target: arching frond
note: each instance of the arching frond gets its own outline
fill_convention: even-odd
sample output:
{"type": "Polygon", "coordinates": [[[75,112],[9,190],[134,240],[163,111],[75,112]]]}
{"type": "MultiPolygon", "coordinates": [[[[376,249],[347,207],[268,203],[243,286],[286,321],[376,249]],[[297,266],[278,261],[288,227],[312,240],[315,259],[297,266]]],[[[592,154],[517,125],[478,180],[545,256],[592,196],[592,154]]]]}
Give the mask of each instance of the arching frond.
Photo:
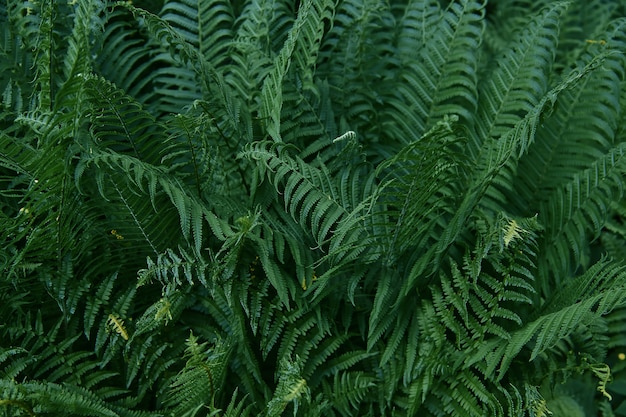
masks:
{"type": "Polygon", "coordinates": [[[394,130],[392,135],[404,138],[403,142],[408,143],[416,140],[442,118],[448,115],[457,115],[469,124],[476,106],[476,78],[477,55],[471,53],[482,41],[484,3],[477,1],[458,1],[451,3],[444,11],[434,12],[437,8],[436,2],[411,2],[407,8],[407,15],[403,21],[402,31],[398,35],[399,48],[403,52],[400,71],[397,75],[399,89],[392,92],[397,95],[388,99],[389,120],[384,123],[394,130]],[[421,31],[419,39],[412,38],[403,39],[421,31]],[[403,50],[403,42],[411,46],[411,52],[403,50]],[[419,49],[415,41],[419,42],[419,49]]]}
{"type": "Polygon", "coordinates": [[[481,416],[619,415],[621,396],[610,381],[624,379],[626,280],[626,210],[623,200],[626,50],[624,6],[610,1],[450,0],[235,0],[34,1],[8,0],[0,5],[0,319],[0,416],[77,415],[123,417],[190,416],[481,416]]]}
{"type": "Polygon", "coordinates": [[[478,85],[482,93],[479,99],[476,120],[475,149],[480,148],[483,144],[487,144],[503,135],[539,103],[547,89],[549,72],[553,63],[559,31],[559,19],[569,3],[555,2],[531,20],[506,52],[499,54],[499,58],[490,65],[491,71],[485,78],[485,85],[478,85]]]}
{"type": "Polygon", "coordinates": [[[587,249],[585,243],[587,239],[594,238],[598,235],[606,219],[608,207],[605,202],[620,200],[622,195],[622,184],[624,157],[624,148],[621,144],[602,157],[589,168],[576,175],[571,182],[567,183],[556,191],[553,195],[540,209],[545,219],[546,229],[546,235],[545,240],[542,244],[542,257],[541,262],[546,262],[553,278],[558,283],[563,282],[562,277],[567,276],[580,265],[587,249]]]}
{"type": "Polygon", "coordinates": [[[325,19],[329,19],[332,14],[333,1],[316,2],[309,0],[304,0],[298,10],[298,16],[293,25],[285,44],[276,58],[276,65],[273,70],[269,72],[264,82],[261,94],[262,105],[260,113],[261,117],[265,119],[267,132],[275,141],[281,141],[280,126],[282,104],[282,81],[289,69],[292,59],[295,60],[306,89],[311,87],[312,71],[311,66],[316,62],[316,52],[323,33],[325,19]]]}

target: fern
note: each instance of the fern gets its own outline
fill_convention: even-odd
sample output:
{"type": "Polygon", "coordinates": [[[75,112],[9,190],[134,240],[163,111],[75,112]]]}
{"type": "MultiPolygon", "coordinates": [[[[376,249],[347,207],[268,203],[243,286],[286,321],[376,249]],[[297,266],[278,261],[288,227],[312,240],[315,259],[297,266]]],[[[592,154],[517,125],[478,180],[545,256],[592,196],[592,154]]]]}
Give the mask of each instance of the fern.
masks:
{"type": "Polygon", "coordinates": [[[315,241],[320,248],[329,240],[334,232],[333,228],[336,224],[340,227],[350,227],[340,224],[343,222],[356,222],[358,218],[351,217],[349,213],[338,200],[339,196],[333,180],[329,177],[327,171],[307,166],[299,159],[290,160],[280,154],[281,146],[261,143],[241,154],[241,156],[256,159],[263,163],[261,170],[261,175],[270,174],[275,187],[283,187],[285,208],[299,224],[309,226],[315,241]]]}
{"type": "Polygon", "coordinates": [[[324,23],[323,19],[329,17],[332,12],[331,6],[333,2],[324,2],[325,4],[305,0],[298,10],[298,16],[293,25],[284,46],[277,57],[277,63],[273,70],[266,77],[261,94],[262,105],[260,114],[262,118],[269,119],[267,125],[267,133],[276,141],[280,141],[280,120],[282,104],[282,80],[288,70],[293,55],[295,54],[295,60],[304,72],[303,80],[307,88],[308,86],[307,79],[312,77],[306,74],[310,71],[310,66],[316,61],[312,48],[316,48],[319,44],[324,23]],[[303,48],[302,52],[296,49],[297,42],[298,49],[303,48]]]}
{"type": "Polygon", "coordinates": [[[296,359],[296,363],[286,359],[281,362],[279,370],[280,373],[278,385],[272,399],[268,404],[267,412],[267,416],[280,416],[288,403],[293,403],[294,407],[294,413],[297,413],[300,402],[306,401],[310,396],[310,394],[305,380],[299,377],[300,370],[296,359]]]}
{"type": "Polygon", "coordinates": [[[404,137],[404,143],[417,139],[445,115],[455,114],[468,121],[476,107],[476,63],[477,56],[468,52],[478,46],[481,41],[483,27],[482,18],[484,4],[476,1],[453,2],[444,10],[438,11],[437,2],[412,2],[409,6],[398,37],[399,47],[403,54],[402,64],[406,66],[397,76],[400,89],[396,93],[398,97],[389,100],[391,106],[389,128],[394,129],[394,135],[404,137]],[[422,32],[418,40],[423,46],[418,57],[414,55],[415,44],[411,37],[418,31],[422,32]],[[413,50],[409,53],[405,44],[410,45],[413,50]]]}
{"type": "Polygon", "coordinates": [[[477,144],[488,143],[490,138],[497,138],[509,129],[537,104],[546,91],[548,70],[549,71],[558,37],[558,19],[568,3],[558,2],[550,6],[532,21],[520,38],[517,45],[512,45],[508,54],[504,54],[502,58],[493,65],[494,71],[487,76],[488,81],[484,91],[487,99],[480,100],[477,113],[477,144]],[[515,85],[518,80],[523,84],[515,85]]]}
{"type": "Polygon", "coordinates": [[[623,380],[624,244],[623,172],[625,8],[613,2],[499,0],[405,1],[168,0],[157,2],[29,2],[10,0],[0,6],[0,317],[0,415],[201,416],[303,415],[543,416],[553,414],[619,415],[621,396],[610,380],[623,380]]]}
{"type": "Polygon", "coordinates": [[[206,343],[199,344],[196,337],[191,334],[187,340],[186,355],[188,359],[184,370],[179,373],[172,383],[171,399],[173,400],[170,404],[172,415],[186,415],[200,406],[205,405],[212,406],[213,400],[216,394],[216,390],[220,385],[221,376],[223,372],[225,361],[223,357],[229,350],[226,344],[218,342],[214,348],[207,352],[206,343]],[[179,401],[182,397],[185,401],[179,401]]]}

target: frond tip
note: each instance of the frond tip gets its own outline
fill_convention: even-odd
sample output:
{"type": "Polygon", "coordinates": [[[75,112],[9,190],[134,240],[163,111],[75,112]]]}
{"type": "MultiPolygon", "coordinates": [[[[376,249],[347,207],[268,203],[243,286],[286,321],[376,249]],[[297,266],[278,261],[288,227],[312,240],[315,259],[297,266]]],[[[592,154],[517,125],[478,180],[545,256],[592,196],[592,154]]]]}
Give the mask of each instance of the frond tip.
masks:
{"type": "Polygon", "coordinates": [[[504,216],[501,228],[501,237],[504,248],[508,248],[510,244],[519,240],[523,240],[525,236],[541,229],[537,221],[538,214],[528,219],[517,219],[507,218],[504,216]]]}
{"type": "Polygon", "coordinates": [[[610,401],[612,400],[612,396],[606,390],[606,384],[610,381],[611,377],[611,372],[610,367],[606,364],[595,364],[591,366],[592,373],[599,379],[597,389],[600,393],[610,401]]]}
{"type": "Polygon", "coordinates": [[[109,314],[107,324],[111,326],[115,332],[119,334],[125,341],[129,340],[129,335],[124,325],[124,321],[115,314],[109,314]]]}
{"type": "Polygon", "coordinates": [[[349,140],[354,140],[356,137],[356,133],[353,131],[347,131],[347,132],[339,136],[333,140],[333,144],[334,143],[346,140],[351,141],[349,140]]]}

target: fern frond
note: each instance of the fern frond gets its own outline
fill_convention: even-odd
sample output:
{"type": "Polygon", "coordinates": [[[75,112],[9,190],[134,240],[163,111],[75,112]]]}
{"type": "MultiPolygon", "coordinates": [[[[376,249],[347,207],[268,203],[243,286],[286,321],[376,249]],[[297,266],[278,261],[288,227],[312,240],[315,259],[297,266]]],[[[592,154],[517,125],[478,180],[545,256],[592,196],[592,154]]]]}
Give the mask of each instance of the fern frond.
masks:
{"type": "Polygon", "coordinates": [[[167,404],[171,410],[172,415],[183,415],[203,405],[212,406],[225,371],[229,348],[227,343],[219,340],[213,347],[209,348],[207,343],[199,343],[197,338],[191,333],[186,342],[185,355],[188,359],[184,369],[178,374],[172,383],[170,394],[167,404]]]}
{"type": "Polygon", "coordinates": [[[154,105],[155,98],[154,83],[154,77],[156,73],[152,67],[155,63],[150,50],[145,44],[149,41],[141,32],[138,23],[130,19],[127,11],[119,8],[110,11],[107,15],[101,43],[94,66],[98,73],[139,102],[146,106],[154,105]]]}
{"type": "MultiPolygon", "coordinates": [[[[507,343],[496,348],[493,355],[488,358],[488,367],[493,370],[499,364],[499,378],[503,377],[511,363],[523,348],[527,347],[531,350],[530,355],[531,361],[541,353],[555,346],[558,341],[568,336],[581,326],[592,323],[600,317],[608,313],[626,302],[623,291],[625,275],[622,266],[611,263],[604,263],[596,268],[590,269],[580,281],[588,281],[596,275],[602,273],[604,285],[601,291],[593,291],[585,297],[579,300],[573,299],[564,307],[552,312],[544,314],[513,333],[507,343]],[[604,273],[608,275],[605,279],[604,273]]],[[[575,290],[574,296],[578,294],[575,290]]]]}
{"type": "Polygon", "coordinates": [[[424,48],[428,46],[428,42],[435,36],[436,26],[440,20],[442,15],[441,6],[438,1],[410,1],[404,8],[402,17],[398,24],[398,30],[397,39],[399,60],[404,63],[415,60],[415,50],[424,48]]]}
{"type": "Polygon", "coordinates": [[[226,59],[226,52],[230,45],[233,35],[232,29],[234,24],[233,6],[228,2],[221,0],[202,2],[187,0],[180,0],[175,2],[167,2],[160,13],[161,18],[172,26],[182,37],[199,51],[207,61],[218,67],[220,60],[226,59]]]}
{"type": "Polygon", "coordinates": [[[71,100],[77,92],[78,88],[82,85],[81,78],[91,72],[92,65],[91,58],[91,46],[88,40],[99,31],[103,30],[102,12],[105,4],[99,0],[89,0],[84,2],[79,2],[74,5],[74,23],[71,35],[68,40],[68,46],[63,68],[65,80],[59,89],[57,97],[57,106],[64,105],[63,100],[71,100]]]}
{"type": "Polygon", "coordinates": [[[213,103],[218,103],[222,109],[226,109],[224,121],[230,125],[234,131],[239,131],[238,120],[233,111],[232,98],[228,87],[214,65],[203,56],[201,51],[188,42],[183,34],[163,19],[145,10],[133,6],[127,2],[117,1],[114,6],[128,9],[134,17],[142,22],[146,31],[150,34],[154,43],[164,50],[154,60],[160,63],[161,69],[156,70],[155,84],[160,84],[159,93],[163,100],[163,110],[167,112],[178,113],[182,107],[191,105],[194,100],[204,98],[213,103]]]}
{"type": "Polygon", "coordinates": [[[553,63],[558,38],[559,19],[569,3],[555,2],[530,21],[513,45],[490,67],[494,68],[487,77],[486,86],[478,85],[481,92],[476,118],[476,131],[473,151],[482,145],[502,136],[538,104],[546,92],[549,72],[553,63]]]}
{"type": "Polygon", "coordinates": [[[315,2],[310,0],[305,0],[298,9],[298,15],[289,34],[285,44],[276,58],[276,65],[268,74],[264,82],[261,94],[262,105],[260,114],[263,119],[267,119],[266,126],[267,132],[272,139],[278,142],[282,141],[280,133],[281,110],[283,105],[282,90],[282,82],[289,69],[292,58],[296,61],[304,75],[304,82],[312,79],[310,67],[315,63],[317,50],[324,30],[324,20],[331,17],[334,4],[332,1],[315,2]]]}
{"type": "MultiPolygon", "coordinates": [[[[162,227],[171,227],[171,217],[163,213],[160,219],[152,218],[156,222],[164,225],[160,227],[150,227],[148,232],[147,224],[142,224],[141,219],[153,217],[143,215],[137,216],[136,213],[146,212],[155,212],[164,202],[163,197],[167,197],[172,208],[176,210],[182,234],[185,239],[193,238],[193,247],[199,254],[203,233],[203,219],[207,211],[205,205],[199,201],[197,197],[190,193],[182,182],[174,176],[168,174],[163,168],[149,164],[132,157],[111,152],[101,151],[81,160],[76,170],[75,177],[76,184],[80,187],[86,172],[91,169],[95,170],[95,180],[101,195],[105,199],[114,198],[120,202],[128,211],[138,229],[155,254],[159,253],[158,246],[166,247],[171,246],[171,235],[167,237],[167,231],[162,227]],[[118,196],[107,194],[105,184],[111,184],[118,196]],[[137,193],[143,193],[148,198],[142,200],[137,198],[137,193]]],[[[123,236],[130,235],[130,231],[122,234],[123,236]]]]}
{"type": "Polygon", "coordinates": [[[331,237],[334,227],[350,214],[341,204],[337,202],[338,194],[333,180],[327,176],[327,172],[313,168],[297,158],[289,157],[281,147],[270,143],[259,143],[240,154],[240,156],[259,161],[262,165],[261,174],[270,176],[277,191],[284,195],[285,208],[297,222],[309,227],[316,242],[320,247],[331,237]]]}
{"type": "Polygon", "coordinates": [[[31,416],[36,413],[61,413],[68,416],[90,415],[96,417],[119,417],[118,413],[95,395],[87,390],[76,386],[42,382],[33,382],[19,383],[7,380],[0,380],[0,392],[19,392],[18,396],[14,396],[9,403],[3,405],[17,405],[23,410],[27,410],[31,416]]]}
{"type": "MultiPolygon", "coordinates": [[[[384,96],[391,90],[389,69],[394,59],[394,20],[389,4],[375,0],[344,0],[337,5],[331,29],[323,38],[319,51],[319,57],[315,74],[330,86],[329,97],[333,111],[338,117],[339,131],[352,130],[361,136],[363,144],[372,142],[382,147],[381,136],[385,131],[382,127],[384,122],[383,113],[384,96]]],[[[374,160],[381,160],[381,155],[375,152],[370,155],[374,160]]]]}
{"type": "Polygon", "coordinates": [[[324,385],[325,397],[330,399],[333,407],[343,415],[348,416],[356,416],[355,412],[359,409],[360,403],[365,402],[372,393],[372,389],[376,384],[376,379],[371,376],[359,371],[336,373],[332,381],[332,385],[329,383],[324,385]]]}
{"type": "Polygon", "coordinates": [[[112,149],[119,153],[125,153],[147,162],[156,164],[161,161],[166,150],[159,146],[155,146],[155,143],[163,133],[163,129],[156,121],[153,116],[144,110],[136,101],[107,81],[99,77],[86,77],[84,87],[87,100],[89,100],[92,109],[86,116],[91,119],[91,129],[96,148],[112,149]]]}
{"type": "Polygon", "coordinates": [[[138,271],[138,287],[150,283],[155,279],[159,281],[163,287],[162,294],[167,295],[174,294],[183,284],[194,285],[197,279],[204,285],[209,286],[204,275],[208,267],[201,259],[192,256],[186,252],[181,247],[177,253],[170,249],[166,250],[165,253],[159,254],[155,260],[147,258],[147,268],[138,271]],[[181,279],[184,278],[184,283],[181,279]]]}
{"type": "Polygon", "coordinates": [[[31,48],[38,53],[32,59],[37,69],[36,86],[34,90],[38,92],[37,96],[40,108],[45,111],[51,111],[55,103],[56,88],[59,84],[53,72],[58,69],[54,59],[55,50],[52,36],[54,21],[53,16],[55,12],[53,4],[49,3],[42,4],[24,3],[15,2],[8,10],[10,19],[14,21],[17,31],[31,48]]]}
{"type": "MultiPolygon", "coordinates": [[[[515,194],[510,198],[520,199],[519,206],[539,207],[536,203],[545,201],[556,189],[572,179],[574,174],[589,167],[598,157],[600,153],[605,152],[615,145],[616,129],[620,112],[620,80],[623,76],[624,60],[621,55],[600,50],[595,46],[587,44],[581,52],[576,68],[580,68],[605,53],[602,68],[589,73],[560,94],[552,113],[547,115],[527,156],[521,159],[515,183],[515,194]],[[590,109],[588,103],[598,103],[590,109]],[[524,172],[522,181],[520,172],[524,172]]],[[[626,44],[623,34],[626,23],[622,20],[618,20],[601,36],[618,47],[626,44]]]]}
{"type": "Polygon", "coordinates": [[[562,24],[556,62],[562,65],[566,66],[579,60],[581,55],[588,46],[595,41],[603,41],[608,42],[602,31],[608,24],[613,16],[616,15],[617,4],[607,3],[596,0],[582,3],[578,2],[572,2],[562,20],[562,24]]]}
{"type": "Polygon", "coordinates": [[[114,314],[108,314],[108,324],[112,327],[114,332],[118,333],[126,342],[129,338],[128,331],[124,325],[124,321],[120,318],[114,314]]]}
{"type": "Polygon", "coordinates": [[[517,159],[525,153],[533,142],[537,128],[542,116],[549,111],[561,93],[584,77],[596,70],[601,66],[607,55],[600,55],[587,64],[582,71],[572,71],[565,79],[546,94],[532,110],[502,137],[497,140],[487,141],[478,161],[478,167],[473,182],[469,187],[457,209],[442,235],[437,252],[442,253],[457,238],[462,225],[479,203],[497,212],[506,209],[499,206],[496,187],[502,181],[499,176],[507,177],[510,173],[511,166],[515,166],[517,159]]]}
{"type": "Polygon", "coordinates": [[[281,360],[278,371],[278,384],[272,398],[267,406],[267,417],[276,417],[280,416],[288,403],[292,403],[296,413],[300,404],[310,400],[310,392],[305,379],[300,377],[300,373],[299,358],[295,357],[295,361],[285,358],[281,360]]]}
{"type": "Polygon", "coordinates": [[[383,244],[387,264],[392,265],[398,257],[406,256],[407,251],[419,253],[430,245],[428,241],[438,234],[437,230],[449,207],[453,205],[457,197],[454,185],[463,182],[464,167],[460,157],[459,150],[462,137],[455,124],[459,118],[451,117],[441,121],[419,140],[407,146],[395,156],[378,167],[377,173],[388,173],[381,187],[377,202],[390,209],[383,213],[390,223],[383,233],[391,239],[383,244]]]}
{"type": "Polygon", "coordinates": [[[469,124],[476,106],[477,96],[476,83],[477,55],[471,53],[481,42],[483,26],[484,2],[476,1],[454,1],[446,9],[437,13],[435,2],[426,3],[418,6],[412,1],[407,7],[408,15],[418,14],[420,20],[404,19],[402,31],[399,35],[399,49],[405,42],[411,45],[411,56],[404,51],[402,66],[399,73],[399,89],[395,90],[396,97],[389,99],[389,118],[394,122],[384,122],[396,137],[403,138],[404,144],[417,140],[444,116],[456,115],[469,124]],[[420,52],[415,56],[415,40],[403,40],[403,37],[422,31],[419,41],[423,43],[423,48],[416,49],[420,52]]]}
{"type": "Polygon", "coordinates": [[[622,193],[622,178],[624,171],[624,145],[620,144],[601,157],[589,168],[574,176],[572,181],[559,188],[547,202],[541,205],[541,212],[545,218],[546,235],[542,245],[542,256],[540,262],[545,263],[558,284],[581,264],[581,258],[584,254],[586,249],[584,242],[589,238],[595,238],[599,233],[607,216],[608,202],[621,199],[622,193]]]}

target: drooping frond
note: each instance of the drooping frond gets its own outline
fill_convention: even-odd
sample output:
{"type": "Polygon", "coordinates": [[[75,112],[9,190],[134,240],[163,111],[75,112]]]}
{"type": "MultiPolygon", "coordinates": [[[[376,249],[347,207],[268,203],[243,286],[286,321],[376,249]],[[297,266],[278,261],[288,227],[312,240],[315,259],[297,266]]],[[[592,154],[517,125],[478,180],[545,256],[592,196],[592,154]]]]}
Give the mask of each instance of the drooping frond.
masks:
{"type": "Polygon", "coordinates": [[[618,415],[623,407],[624,339],[626,207],[623,199],[626,49],[624,5],[609,1],[451,0],[284,0],[32,1],[8,0],[0,5],[0,318],[0,416],[79,415],[143,417],[170,416],[363,416],[367,415],[478,416],[618,415]]]}
{"type": "MultiPolygon", "coordinates": [[[[92,109],[85,115],[91,119],[91,131],[94,143],[85,145],[101,149],[111,149],[118,153],[127,154],[146,162],[155,164],[159,163],[168,149],[154,146],[154,142],[160,140],[164,129],[159,125],[151,114],[144,110],[140,104],[110,83],[101,78],[87,77],[84,85],[86,98],[92,109]]],[[[86,151],[93,152],[93,148],[86,151]]]]}
{"type": "Polygon", "coordinates": [[[384,122],[393,130],[393,136],[403,138],[403,143],[409,143],[416,140],[442,118],[447,115],[456,115],[469,123],[476,108],[477,55],[470,52],[481,43],[483,24],[484,3],[479,1],[452,1],[445,10],[438,11],[437,2],[413,2],[409,3],[398,37],[401,69],[396,76],[399,89],[389,92],[396,95],[387,99],[388,103],[389,120],[384,122]],[[410,52],[405,45],[410,45],[410,52]],[[416,41],[421,47],[417,49],[416,41]]]}
{"type": "Polygon", "coordinates": [[[533,360],[541,353],[555,346],[557,342],[579,329],[581,324],[589,324],[616,308],[624,303],[624,270],[618,265],[605,263],[602,267],[590,269],[588,273],[590,275],[599,270],[606,269],[611,276],[603,286],[605,291],[591,291],[593,295],[577,300],[571,300],[570,304],[556,311],[546,314],[531,322],[512,334],[508,342],[499,346],[493,345],[494,352],[487,357],[488,369],[498,369],[500,379],[505,375],[512,361],[525,346],[530,350],[529,360],[533,360]]]}
{"type": "MultiPolygon", "coordinates": [[[[621,111],[619,99],[620,93],[620,80],[623,76],[624,66],[624,58],[618,53],[611,53],[609,48],[593,44],[585,43],[578,58],[576,68],[581,68],[601,55],[606,54],[601,67],[588,74],[562,92],[555,103],[553,112],[545,117],[542,128],[538,132],[535,140],[536,145],[529,149],[529,155],[521,159],[518,174],[519,179],[515,179],[515,193],[520,200],[519,205],[532,206],[536,210],[539,202],[544,202],[558,188],[571,179],[573,174],[589,167],[600,155],[613,147],[616,133],[617,120],[621,111]],[[591,112],[586,108],[589,102],[598,103],[591,112]]],[[[608,42],[618,48],[626,43],[623,35],[624,19],[614,23],[606,34],[600,36],[608,42]]]]}
{"type": "Polygon", "coordinates": [[[385,249],[386,262],[390,264],[395,263],[398,257],[408,256],[412,253],[418,256],[431,245],[429,241],[440,233],[439,229],[449,214],[448,209],[454,206],[459,191],[452,184],[465,182],[466,169],[458,153],[462,146],[463,132],[458,131],[457,116],[442,120],[419,140],[407,146],[391,159],[379,165],[378,172],[384,175],[377,202],[388,208],[384,214],[387,225],[377,224],[377,228],[386,227],[380,231],[389,241],[381,243],[385,249]]]}
{"type": "Polygon", "coordinates": [[[608,214],[607,201],[616,201],[622,199],[622,180],[624,173],[624,146],[620,144],[603,156],[589,168],[576,174],[572,180],[556,190],[548,201],[540,206],[540,212],[545,219],[546,229],[545,239],[542,243],[542,257],[541,262],[545,264],[556,283],[563,282],[562,276],[567,276],[580,265],[588,249],[585,242],[598,236],[608,214]]]}
{"type": "Polygon", "coordinates": [[[315,2],[310,0],[304,0],[298,10],[298,15],[283,47],[276,58],[276,64],[273,70],[269,72],[264,82],[261,94],[262,105],[260,115],[265,121],[267,132],[274,141],[281,141],[280,126],[282,104],[282,82],[290,67],[292,59],[294,60],[303,83],[305,89],[310,89],[312,85],[312,66],[316,60],[316,52],[323,33],[325,19],[331,18],[333,5],[332,1],[315,2]]]}
{"type": "Polygon", "coordinates": [[[531,19],[517,38],[504,53],[499,53],[495,62],[490,63],[490,71],[484,78],[486,84],[479,84],[480,95],[475,123],[476,129],[473,151],[497,138],[501,137],[537,105],[546,92],[548,84],[548,75],[553,63],[559,30],[559,18],[569,4],[562,2],[556,2],[531,19]]]}
{"type": "Polygon", "coordinates": [[[213,408],[215,393],[222,384],[225,373],[225,367],[229,350],[228,343],[221,341],[216,342],[214,347],[209,348],[206,343],[199,343],[197,338],[191,333],[186,343],[185,355],[187,359],[185,367],[173,380],[168,404],[172,415],[187,415],[193,410],[198,410],[201,406],[213,408]]]}
{"type": "Polygon", "coordinates": [[[223,0],[209,1],[185,0],[166,2],[160,13],[161,18],[172,26],[184,39],[201,53],[206,60],[217,67],[221,61],[227,58],[227,50],[232,42],[234,19],[232,4],[223,0]]]}
{"type": "Polygon", "coordinates": [[[325,169],[318,169],[306,164],[297,157],[289,157],[284,146],[267,143],[258,143],[244,151],[240,156],[259,161],[260,177],[268,176],[278,191],[283,195],[282,199],[286,210],[301,225],[310,229],[313,237],[320,248],[325,249],[324,245],[329,241],[337,228],[345,227],[342,222],[357,221],[344,206],[334,180],[325,169]]]}

